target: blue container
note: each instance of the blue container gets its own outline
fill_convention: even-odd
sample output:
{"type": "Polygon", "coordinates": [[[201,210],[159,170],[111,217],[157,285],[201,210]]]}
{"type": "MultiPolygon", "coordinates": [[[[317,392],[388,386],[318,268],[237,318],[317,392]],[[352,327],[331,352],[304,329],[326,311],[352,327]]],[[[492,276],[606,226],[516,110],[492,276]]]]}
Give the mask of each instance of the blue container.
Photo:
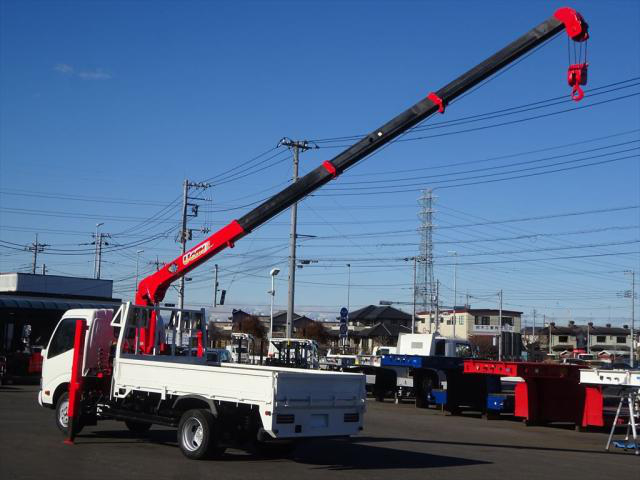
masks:
{"type": "Polygon", "coordinates": [[[406,355],[390,354],[388,355],[383,355],[381,359],[381,366],[394,366],[405,367],[420,368],[422,367],[423,357],[415,355],[406,355]]]}
{"type": "Polygon", "coordinates": [[[512,413],[514,410],[514,400],[512,395],[497,393],[491,393],[487,395],[487,402],[486,406],[489,411],[495,412],[512,413]]]}
{"type": "Polygon", "coordinates": [[[447,391],[442,389],[433,389],[430,394],[431,399],[430,397],[431,402],[437,405],[446,405],[447,401],[447,391]]]}

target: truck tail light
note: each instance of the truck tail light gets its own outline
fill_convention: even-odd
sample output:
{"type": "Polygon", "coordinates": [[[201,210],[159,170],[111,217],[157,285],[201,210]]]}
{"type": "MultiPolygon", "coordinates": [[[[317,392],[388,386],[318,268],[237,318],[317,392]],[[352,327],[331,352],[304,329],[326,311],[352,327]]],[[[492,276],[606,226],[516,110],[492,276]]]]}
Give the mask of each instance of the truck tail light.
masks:
{"type": "Polygon", "coordinates": [[[276,423],[279,424],[293,424],[295,419],[293,414],[277,414],[276,417],[276,423]]]}
{"type": "Polygon", "coordinates": [[[344,422],[347,423],[354,423],[359,421],[359,413],[345,413],[344,416],[344,422]]]}

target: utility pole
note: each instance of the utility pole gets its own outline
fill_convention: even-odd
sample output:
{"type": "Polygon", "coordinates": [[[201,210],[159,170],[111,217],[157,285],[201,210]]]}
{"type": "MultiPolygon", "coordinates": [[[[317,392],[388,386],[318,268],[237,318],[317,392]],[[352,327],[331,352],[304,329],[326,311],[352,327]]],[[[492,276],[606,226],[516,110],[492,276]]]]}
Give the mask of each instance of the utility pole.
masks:
{"type": "Polygon", "coordinates": [[[447,252],[455,257],[454,268],[453,272],[454,274],[453,283],[454,287],[453,292],[453,303],[452,307],[453,311],[453,338],[457,337],[456,336],[456,322],[457,322],[455,313],[455,309],[457,302],[457,262],[458,264],[457,255],[458,255],[456,251],[447,252]]]}
{"type": "MultiPolygon", "coordinates": [[[[533,320],[532,331],[531,340],[529,343],[531,346],[531,353],[533,357],[533,355],[534,348],[533,344],[535,336],[536,315],[536,310],[534,307],[533,312],[533,320]]],[[[528,359],[529,361],[531,360],[529,359],[528,359]]]]}
{"type": "Polygon", "coordinates": [[[96,224],[96,231],[94,235],[94,242],[91,243],[95,245],[94,270],[94,278],[97,278],[98,266],[99,249],[98,244],[99,227],[105,224],[102,222],[96,224]]]}
{"type": "Polygon", "coordinates": [[[109,243],[105,241],[105,238],[110,238],[110,234],[106,234],[100,233],[96,241],[97,241],[98,252],[97,259],[97,269],[96,278],[99,279],[101,278],[101,269],[102,253],[102,249],[103,245],[109,245],[109,243]]]}
{"type": "MultiPolygon", "coordinates": [[[[551,351],[551,344],[552,340],[551,329],[551,325],[547,325],[548,331],[548,342],[547,340],[548,346],[548,352],[550,355],[551,351]]],[[[546,314],[543,314],[543,324],[544,326],[547,322],[546,321],[546,314]]]]}
{"type": "Polygon", "coordinates": [[[453,302],[452,307],[453,305],[454,309],[457,304],[457,268],[458,258],[457,260],[458,255],[457,251],[449,251],[448,253],[453,256],[455,257],[453,273],[453,302]]]}
{"type": "Polygon", "coordinates": [[[46,264],[42,264],[42,275],[46,275],[46,270],[47,272],[46,265],[46,264]]]}
{"type": "MultiPolygon", "coordinates": [[[[189,190],[192,188],[196,188],[205,189],[210,187],[210,184],[202,182],[192,182],[187,179],[185,179],[183,183],[183,200],[182,219],[181,230],[179,236],[179,240],[181,244],[181,252],[183,256],[186,252],[186,245],[188,240],[191,240],[192,236],[192,230],[187,229],[187,221],[189,217],[196,217],[198,214],[198,204],[190,203],[189,200],[204,200],[189,197],[189,190]],[[191,214],[188,213],[188,208],[191,207],[191,214]]],[[[179,293],[179,308],[184,309],[185,278],[184,275],[180,278],[179,293]]]]}
{"type": "Polygon", "coordinates": [[[351,269],[351,265],[352,264],[348,263],[346,265],[348,268],[348,281],[347,300],[347,310],[350,311],[350,285],[351,269]]]}
{"type": "Polygon", "coordinates": [[[630,361],[630,365],[632,369],[635,367],[635,347],[634,342],[635,338],[635,271],[625,271],[625,273],[631,275],[632,281],[632,286],[630,294],[631,302],[631,319],[630,330],[631,338],[630,361]]]}
{"type": "MultiPolygon", "coordinates": [[[[297,202],[291,206],[291,223],[290,246],[288,288],[288,297],[287,310],[286,329],[285,334],[286,338],[291,338],[294,310],[295,282],[296,260],[297,224],[297,202]]],[[[283,146],[287,147],[293,151],[293,171],[292,182],[295,183],[298,179],[299,153],[314,148],[319,148],[316,146],[310,146],[308,141],[294,141],[287,137],[283,137],[279,142],[277,146],[283,146]]]]}
{"type": "Polygon", "coordinates": [[[215,273],[214,280],[214,290],[213,307],[216,308],[217,306],[217,301],[218,285],[219,287],[218,280],[218,272],[219,268],[218,264],[214,264],[214,275],[215,273]]]}
{"type": "Polygon", "coordinates": [[[101,273],[102,249],[103,245],[110,245],[104,240],[107,238],[111,238],[110,234],[106,234],[99,232],[99,227],[105,224],[103,223],[97,223],[96,226],[96,231],[94,235],[94,240],[93,244],[96,246],[94,268],[94,278],[100,279],[101,273]]]}
{"type": "Polygon", "coordinates": [[[502,348],[502,313],[503,297],[503,293],[502,288],[499,292],[499,324],[498,329],[499,333],[498,338],[499,339],[498,344],[498,361],[502,361],[502,353],[503,355],[502,348]]]}
{"type": "MultiPolygon", "coordinates": [[[[37,264],[37,257],[38,253],[44,252],[44,248],[50,245],[39,243],[38,238],[38,233],[35,237],[35,242],[26,248],[27,252],[28,251],[34,252],[33,253],[32,274],[36,274],[37,264]]],[[[43,267],[43,276],[44,274],[44,265],[43,267]]]]}
{"type": "Polygon", "coordinates": [[[159,261],[157,254],[156,256],[156,260],[152,262],[148,262],[149,265],[152,265],[156,267],[156,271],[159,271],[161,267],[162,267],[166,264],[163,262],[159,261]]]}
{"type": "Polygon", "coordinates": [[[436,316],[435,320],[436,324],[436,328],[435,332],[438,333],[439,329],[439,313],[440,315],[439,308],[439,280],[436,280],[435,285],[435,312],[436,316]]]}
{"type": "Polygon", "coordinates": [[[416,291],[417,261],[417,257],[413,256],[413,306],[412,321],[411,334],[415,333],[416,310],[416,291]]]}
{"type": "Polygon", "coordinates": [[[133,295],[135,300],[135,295],[137,291],[138,284],[139,270],[139,259],[140,253],[142,253],[145,251],[142,249],[140,249],[136,251],[136,273],[134,287],[134,293],[133,295]]]}

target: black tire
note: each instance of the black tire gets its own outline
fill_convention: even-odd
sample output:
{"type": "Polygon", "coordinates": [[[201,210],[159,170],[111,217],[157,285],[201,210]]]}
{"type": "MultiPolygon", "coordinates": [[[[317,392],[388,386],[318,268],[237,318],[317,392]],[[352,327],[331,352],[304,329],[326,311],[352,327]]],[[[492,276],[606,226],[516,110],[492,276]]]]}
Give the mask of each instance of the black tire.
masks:
{"type": "Polygon", "coordinates": [[[125,425],[127,426],[128,430],[137,435],[143,435],[147,433],[151,427],[152,423],[129,420],[125,420],[125,425]]]}
{"type": "Polygon", "coordinates": [[[188,458],[198,460],[213,458],[224,453],[224,448],[218,446],[219,437],[215,418],[209,410],[201,409],[193,409],[185,412],[181,417],[178,428],[177,436],[179,445],[183,454],[188,458]]]}
{"type": "Polygon", "coordinates": [[[376,387],[373,392],[375,400],[378,402],[384,402],[385,400],[385,392],[382,388],[378,388],[376,387]]]}
{"type": "MultiPolygon", "coordinates": [[[[57,428],[64,434],[62,435],[68,436],[68,418],[67,414],[69,401],[69,397],[68,392],[64,392],[58,399],[56,406],[55,420],[57,428]]],[[[81,419],[77,423],[76,435],[80,433],[83,427],[81,419]]]]}
{"type": "Polygon", "coordinates": [[[418,384],[415,394],[415,404],[416,408],[428,408],[430,404],[428,398],[434,386],[433,380],[431,376],[425,376],[420,378],[418,384]]]}

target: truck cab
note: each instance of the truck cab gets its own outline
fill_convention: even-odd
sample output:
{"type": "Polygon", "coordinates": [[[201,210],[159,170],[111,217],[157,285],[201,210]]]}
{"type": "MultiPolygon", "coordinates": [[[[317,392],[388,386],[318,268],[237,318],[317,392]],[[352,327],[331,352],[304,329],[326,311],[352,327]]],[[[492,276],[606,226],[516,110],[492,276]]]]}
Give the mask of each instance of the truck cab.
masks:
{"type": "Polygon", "coordinates": [[[464,358],[468,358],[472,357],[472,346],[468,341],[461,339],[444,337],[437,333],[432,334],[400,334],[396,350],[390,354],[429,356],[464,358]]]}
{"type": "Polygon", "coordinates": [[[110,324],[113,317],[113,309],[75,309],[65,312],[55,329],[46,348],[41,351],[42,359],[42,368],[41,389],[38,395],[40,405],[51,408],[56,408],[57,404],[63,393],[67,391],[71,376],[76,320],[81,318],[86,321],[88,330],[85,339],[84,360],[85,372],[98,368],[100,363],[107,362],[112,348],[117,338],[110,324]]]}

